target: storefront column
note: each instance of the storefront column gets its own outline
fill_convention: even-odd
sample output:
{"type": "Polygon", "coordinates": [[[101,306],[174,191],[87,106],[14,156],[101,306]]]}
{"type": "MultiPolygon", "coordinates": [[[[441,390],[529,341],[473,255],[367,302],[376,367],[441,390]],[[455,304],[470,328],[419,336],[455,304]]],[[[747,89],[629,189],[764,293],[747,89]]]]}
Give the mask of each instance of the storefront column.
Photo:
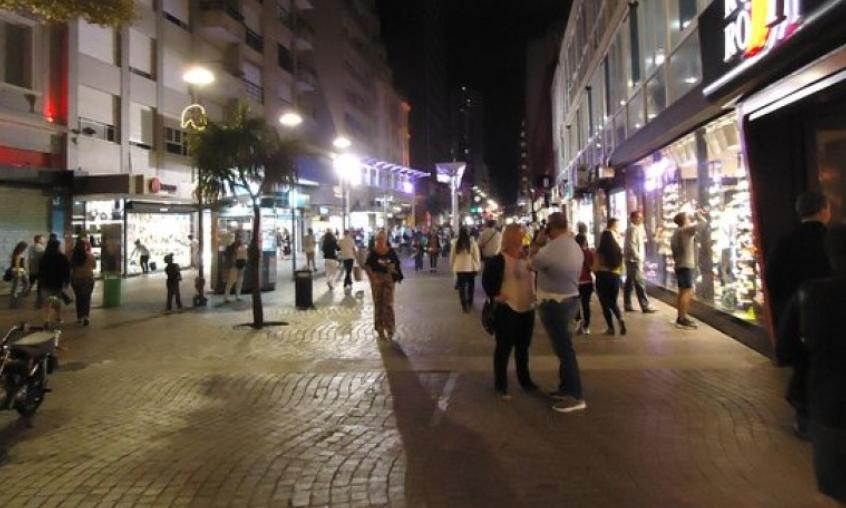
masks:
{"type": "MultiPolygon", "coordinates": [[[[710,215],[703,219],[708,223],[707,227],[700,228],[699,241],[699,259],[698,264],[702,278],[701,283],[697,284],[697,291],[699,298],[711,302],[714,298],[713,251],[713,242],[711,236],[710,215]]],[[[700,208],[707,208],[709,201],[709,190],[713,182],[711,177],[708,148],[704,128],[696,129],[694,134],[697,163],[698,201],[700,208]]]]}

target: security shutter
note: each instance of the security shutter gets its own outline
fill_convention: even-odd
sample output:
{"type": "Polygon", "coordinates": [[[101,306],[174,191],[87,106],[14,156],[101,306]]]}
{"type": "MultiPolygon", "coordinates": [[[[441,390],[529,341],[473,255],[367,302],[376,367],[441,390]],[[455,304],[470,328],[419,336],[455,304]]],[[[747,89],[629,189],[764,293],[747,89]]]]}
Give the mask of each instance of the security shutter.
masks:
{"type": "MultiPolygon", "coordinates": [[[[12,250],[19,241],[25,241],[30,245],[36,234],[49,235],[50,198],[45,192],[39,189],[32,189],[0,186],[0,265],[3,271],[8,267],[12,250]]],[[[0,282],[0,294],[8,294],[10,288],[8,283],[0,282]]]]}

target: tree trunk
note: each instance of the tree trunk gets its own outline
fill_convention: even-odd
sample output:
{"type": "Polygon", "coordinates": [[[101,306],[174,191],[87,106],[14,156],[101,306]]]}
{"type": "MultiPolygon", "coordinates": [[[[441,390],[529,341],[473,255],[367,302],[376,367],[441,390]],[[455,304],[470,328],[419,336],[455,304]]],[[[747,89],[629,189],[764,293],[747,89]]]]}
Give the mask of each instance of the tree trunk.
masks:
{"type": "Polygon", "coordinates": [[[253,235],[248,250],[250,262],[253,269],[252,276],[252,295],[253,317],[253,326],[256,328],[262,328],[264,324],[263,307],[261,296],[261,251],[260,247],[261,237],[261,215],[260,204],[254,201],[253,206],[254,217],[253,218],[253,235]]]}

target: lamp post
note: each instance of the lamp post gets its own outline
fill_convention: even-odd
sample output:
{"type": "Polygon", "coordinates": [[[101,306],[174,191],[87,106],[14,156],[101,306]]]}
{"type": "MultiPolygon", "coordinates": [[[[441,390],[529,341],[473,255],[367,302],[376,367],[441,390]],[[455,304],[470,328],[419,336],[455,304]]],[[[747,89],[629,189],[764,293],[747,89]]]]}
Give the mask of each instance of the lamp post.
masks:
{"type": "Polygon", "coordinates": [[[333,163],[335,170],[338,175],[341,185],[343,209],[342,214],[342,230],[348,229],[349,201],[349,186],[355,182],[360,170],[361,161],[354,154],[344,153],[339,155],[335,158],[333,163]]]}
{"type": "MultiPolygon", "coordinates": [[[[187,121],[184,115],[181,122],[181,128],[189,128],[195,132],[203,130],[207,121],[204,108],[198,104],[197,90],[211,84],[215,81],[215,74],[210,70],[201,66],[195,66],[188,69],[183,75],[183,81],[188,84],[191,103],[185,111],[192,110],[196,111],[193,115],[200,115],[200,119],[192,117],[187,121]]],[[[198,252],[197,267],[198,273],[195,283],[196,294],[194,300],[194,306],[204,306],[208,303],[204,293],[205,280],[204,275],[204,259],[205,255],[204,236],[204,206],[202,192],[197,192],[198,206],[198,252]]],[[[201,169],[197,168],[199,181],[199,173],[201,169]]]]}
{"type": "Polygon", "coordinates": [[[451,224],[454,232],[458,231],[460,224],[459,220],[458,199],[458,192],[464,172],[466,168],[466,163],[462,162],[451,162],[447,163],[436,163],[437,177],[437,181],[441,183],[445,183],[450,186],[451,194],[451,207],[452,211],[451,224]]]}

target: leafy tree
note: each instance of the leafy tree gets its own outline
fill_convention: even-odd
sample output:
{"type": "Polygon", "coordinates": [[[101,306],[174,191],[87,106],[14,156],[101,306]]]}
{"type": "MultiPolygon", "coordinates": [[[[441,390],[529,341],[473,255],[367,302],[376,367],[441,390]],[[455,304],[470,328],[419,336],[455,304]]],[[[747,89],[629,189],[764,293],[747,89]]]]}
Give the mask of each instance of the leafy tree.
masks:
{"type": "Polygon", "coordinates": [[[213,203],[225,196],[233,198],[239,195],[248,195],[253,209],[253,233],[248,249],[249,261],[252,268],[252,284],[253,326],[260,329],[265,325],[261,293],[260,275],[261,251],[261,197],[276,190],[279,185],[292,184],[295,176],[295,157],[302,152],[301,142],[293,139],[282,140],[274,129],[267,125],[264,119],[250,116],[247,106],[240,104],[232,119],[221,123],[209,121],[205,129],[196,133],[192,147],[194,161],[198,171],[198,199],[206,203],[213,203]]]}
{"type": "Polygon", "coordinates": [[[118,27],[131,23],[135,15],[134,0],[0,0],[0,9],[31,13],[45,22],[68,22],[80,17],[93,24],[118,27]]]}

